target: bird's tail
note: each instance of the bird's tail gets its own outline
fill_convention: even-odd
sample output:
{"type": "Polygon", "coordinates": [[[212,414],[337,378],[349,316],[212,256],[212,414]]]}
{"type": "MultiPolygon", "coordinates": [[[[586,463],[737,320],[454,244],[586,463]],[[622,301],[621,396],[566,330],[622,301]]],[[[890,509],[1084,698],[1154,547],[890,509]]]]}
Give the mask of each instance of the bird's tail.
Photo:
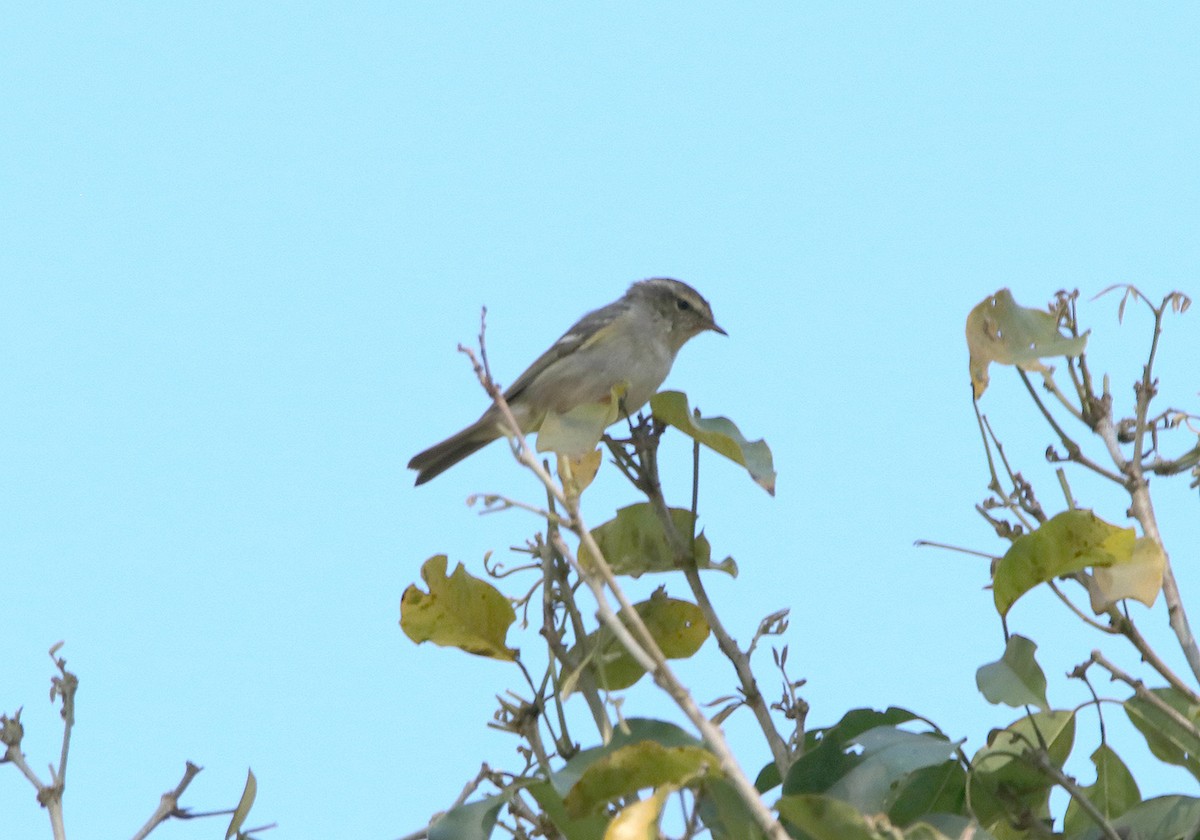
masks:
{"type": "Polygon", "coordinates": [[[429,448],[413,457],[407,465],[418,472],[415,484],[420,485],[430,480],[488,444],[500,436],[493,420],[485,417],[445,440],[429,448]]]}

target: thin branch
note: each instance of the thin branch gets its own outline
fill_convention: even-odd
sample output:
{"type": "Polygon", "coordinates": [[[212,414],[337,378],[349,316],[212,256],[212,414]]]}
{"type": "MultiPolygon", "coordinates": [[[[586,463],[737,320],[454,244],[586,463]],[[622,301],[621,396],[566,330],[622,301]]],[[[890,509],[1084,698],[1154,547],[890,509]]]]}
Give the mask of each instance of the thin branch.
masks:
{"type": "Polygon", "coordinates": [[[776,729],[767,704],[760,691],[749,663],[749,659],[726,629],[708,595],[696,565],[694,551],[690,551],[676,528],[661,488],[657,464],[657,441],[653,440],[642,448],[640,487],[647,496],[660,522],[672,551],[722,652],[733,665],[741,686],[745,702],[751,708],[763,732],[781,775],[785,775],[791,763],[791,757],[785,741],[776,729]]]}
{"type": "MultiPolygon", "coordinates": [[[[739,794],[760,826],[771,840],[788,840],[788,835],[737,762],[719,727],[710,722],[674,674],[650,632],[624,593],[579,512],[578,499],[569,497],[532,453],[502,393],[485,367],[468,348],[461,348],[471,359],[477,375],[500,412],[505,430],[518,460],[535,474],[558,504],[569,513],[572,530],[590,554],[595,568],[594,572],[584,570],[559,535],[555,539],[555,547],[567,560],[593,592],[601,619],[635,659],[671,697],[697,728],[716,757],[722,770],[739,794]],[[638,638],[636,639],[608,603],[605,587],[611,592],[620,606],[623,615],[638,638]]],[[[481,333],[481,357],[485,359],[481,333]]]]}
{"type": "Polygon", "coordinates": [[[171,790],[164,793],[160,799],[160,803],[146,823],[134,834],[132,840],[143,840],[159,825],[173,816],[181,816],[186,812],[179,809],[179,800],[186,789],[202,768],[188,761],[185,766],[185,771],[179,783],[171,790]]]}
{"type": "Polygon", "coordinates": [[[1090,800],[1074,779],[1068,776],[1050,760],[1048,753],[1042,749],[1028,751],[1024,757],[1039,770],[1053,779],[1059,786],[1063,788],[1099,828],[1103,836],[1109,840],[1124,840],[1112,824],[1090,800]]]}

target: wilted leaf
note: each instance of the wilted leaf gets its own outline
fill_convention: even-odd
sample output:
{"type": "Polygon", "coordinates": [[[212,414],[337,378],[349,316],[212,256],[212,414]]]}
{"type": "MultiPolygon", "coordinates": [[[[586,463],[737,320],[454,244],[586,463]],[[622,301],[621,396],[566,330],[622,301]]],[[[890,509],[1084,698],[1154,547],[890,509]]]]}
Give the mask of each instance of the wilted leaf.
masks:
{"type": "MultiPolygon", "coordinates": [[[[591,533],[614,573],[638,577],[645,573],[673,571],[677,568],[675,557],[669,547],[660,520],[649,503],[638,503],[618,510],[617,517],[593,529],[591,533]]],[[[696,536],[694,558],[698,568],[724,571],[736,577],[737,564],[729,556],[715,565],[711,560],[711,546],[702,532],[696,536]]],[[[686,541],[693,532],[694,520],[690,510],[671,508],[671,517],[677,531],[686,541]]],[[[594,562],[585,546],[579,546],[579,560],[585,567],[594,562]]]]}
{"type": "Polygon", "coordinates": [[[479,801],[458,806],[445,813],[431,824],[428,833],[428,840],[488,840],[497,821],[499,812],[506,800],[504,796],[493,796],[479,801]]]}
{"type": "Polygon", "coordinates": [[[438,645],[455,647],[477,655],[508,661],[516,660],[517,650],[506,647],[505,642],[508,629],[515,620],[515,613],[508,599],[488,583],[472,576],[459,564],[451,576],[446,576],[447,559],[446,555],[435,555],[423,564],[421,574],[429,589],[428,594],[411,584],[404,592],[401,602],[401,628],[416,643],[431,641],[438,645]]]}
{"type": "Polygon", "coordinates": [[[657,394],[651,399],[650,404],[654,417],[675,427],[714,451],[745,467],[755,482],[774,495],[776,476],[770,449],[763,440],[747,441],[733,422],[724,417],[698,418],[690,411],[686,395],[676,391],[665,391],[657,394]]]}
{"type": "Polygon", "coordinates": [[[1150,702],[1134,696],[1125,701],[1124,708],[1130,720],[1143,736],[1152,753],[1162,761],[1185,768],[1200,780],[1200,736],[1197,732],[1197,722],[1200,718],[1200,709],[1192,704],[1185,695],[1173,688],[1156,688],[1149,691],[1181,715],[1191,726],[1185,725],[1150,702]]]}
{"type": "Polygon", "coordinates": [[[1022,595],[1037,585],[1088,567],[1104,567],[1129,561],[1132,556],[1135,538],[1134,529],[1118,527],[1105,522],[1087,510],[1070,510],[1058,514],[1043,524],[1035,531],[1018,538],[997,565],[994,576],[993,593],[997,610],[1002,617],[1022,595]]]}
{"type": "Polygon", "coordinates": [[[604,840],[658,840],[659,836],[658,825],[662,810],[667,798],[676,789],[672,786],[657,788],[649,798],[635,802],[621,809],[613,819],[604,835],[604,840]]]}
{"type": "Polygon", "coordinates": [[[549,412],[540,425],[536,442],[536,451],[541,452],[551,451],[574,458],[582,457],[596,449],[606,428],[619,419],[620,399],[628,389],[628,382],[620,382],[612,388],[608,399],[602,402],[584,403],[564,413],[549,412]]]}
{"type": "Polygon", "coordinates": [[[1045,694],[1047,685],[1045,676],[1034,655],[1038,645],[1021,635],[1013,635],[1008,640],[1005,652],[1000,660],[981,667],[977,670],[976,679],[978,688],[989,702],[1018,708],[1027,705],[1032,705],[1045,711],[1049,705],[1045,694]]]}
{"type": "MultiPolygon", "coordinates": [[[[689,658],[699,649],[709,634],[709,628],[700,608],[690,602],[669,598],[661,590],[654,593],[651,598],[633,606],[667,659],[689,658]]],[[[597,670],[597,681],[600,686],[613,691],[628,688],[638,681],[645,672],[620,641],[606,626],[587,636],[588,663],[597,670]]],[[[578,647],[573,652],[578,656],[578,647]]]]}
{"type": "Polygon", "coordinates": [[[720,774],[718,760],[707,749],[692,746],[668,747],[648,739],[615,750],[589,766],[564,799],[569,814],[580,816],[594,812],[611,800],[648,788],[657,788],[667,785],[682,787],[707,774],[720,774]]]}
{"type": "Polygon", "coordinates": [[[1133,598],[1148,607],[1152,607],[1161,588],[1166,559],[1161,547],[1152,539],[1140,537],[1135,540],[1133,551],[1128,560],[1119,560],[1109,567],[1100,567],[1095,569],[1089,581],[1089,594],[1093,611],[1097,614],[1104,612],[1111,605],[1125,598],[1133,598]]]}
{"type": "Polygon", "coordinates": [[[240,834],[241,828],[249,814],[255,800],[257,791],[257,782],[252,770],[249,770],[243,792],[231,818],[230,824],[225,835],[225,840],[240,834]]]}
{"type": "Polygon", "coordinates": [[[966,325],[966,336],[970,357],[969,367],[976,400],[983,395],[989,381],[988,368],[991,362],[1018,366],[1025,370],[1044,371],[1040,358],[1059,356],[1079,356],[1086,347],[1087,334],[1074,338],[1059,333],[1057,316],[1046,311],[1026,308],[1017,305],[1010,290],[1005,288],[984,300],[970,311],[966,325]]]}
{"type": "MultiPolygon", "coordinates": [[[[1090,757],[1096,769],[1096,782],[1092,785],[1082,787],[1082,791],[1091,804],[1107,819],[1111,820],[1120,816],[1141,801],[1140,791],[1131,773],[1114,751],[1103,742],[1090,757]]],[[[1064,819],[1064,833],[1068,835],[1080,834],[1095,823],[1075,799],[1071,797],[1064,819]]]]}

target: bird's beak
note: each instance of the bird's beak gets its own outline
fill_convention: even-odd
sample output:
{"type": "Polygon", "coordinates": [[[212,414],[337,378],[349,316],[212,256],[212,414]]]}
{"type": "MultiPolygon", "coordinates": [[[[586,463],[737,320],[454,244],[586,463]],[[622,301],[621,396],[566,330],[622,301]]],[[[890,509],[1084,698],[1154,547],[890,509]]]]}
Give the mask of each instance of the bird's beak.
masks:
{"type": "Polygon", "coordinates": [[[713,321],[709,325],[708,329],[724,336],[728,336],[728,333],[726,331],[713,321]]]}

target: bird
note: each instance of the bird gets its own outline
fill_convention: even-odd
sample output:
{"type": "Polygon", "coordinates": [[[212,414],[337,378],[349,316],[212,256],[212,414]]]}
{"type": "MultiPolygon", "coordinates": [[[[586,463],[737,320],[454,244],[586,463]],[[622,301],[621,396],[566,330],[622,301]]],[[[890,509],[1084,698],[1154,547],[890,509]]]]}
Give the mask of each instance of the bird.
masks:
{"type": "MultiPolygon", "coordinates": [[[[584,315],[538,358],[502,394],[523,434],[538,431],[548,413],[564,414],[581,405],[610,402],[615,389],[625,388],[619,406],[630,417],[649,401],[670,372],[677,353],[687,341],[705,331],[728,335],[715,321],[709,302],[690,285],[673,278],[656,277],[634,282],[620,299],[584,315]]],[[[415,484],[422,485],[506,433],[500,411],[494,403],[473,424],[414,456],[407,466],[417,472],[415,484]]]]}

